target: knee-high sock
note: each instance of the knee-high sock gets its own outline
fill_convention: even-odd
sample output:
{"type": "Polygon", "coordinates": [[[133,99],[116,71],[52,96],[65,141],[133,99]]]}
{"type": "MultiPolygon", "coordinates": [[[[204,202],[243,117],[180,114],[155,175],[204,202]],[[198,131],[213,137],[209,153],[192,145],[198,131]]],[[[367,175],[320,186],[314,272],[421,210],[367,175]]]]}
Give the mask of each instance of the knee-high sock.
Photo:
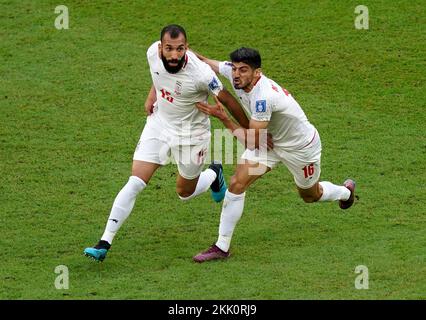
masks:
{"type": "Polygon", "coordinates": [[[183,197],[179,196],[180,200],[187,200],[191,199],[196,196],[205,192],[209,189],[210,186],[216,178],[216,173],[211,169],[206,169],[200,174],[195,190],[192,195],[191,195],[187,197],[183,197]]]}
{"type": "Polygon", "coordinates": [[[227,190],[225,196],[222,209],[219,230],[219,235],[216,244],[217,247],[226,252],[229,250],[230,245],[232,238],[233,233],[236,226],[241,217],[243,212],[245,196],[245,192],[241,194],[233,194],[227,190]]]}
{"type": "Polygon", "coordinates": [[[323,190],[323,193],[319,201],[329,201],[344,200],[348,200],[350,196],[350,190],[343,186],[338,186],[326,181],[319,182],[323,190]]]}
{"type": "Polygon", "coordinates": [[[131,176],[125,186],[121,190],[116,197],[112,207],[111,212],[103,235],[100,240],[105,240],[111,244],[117,232],[120,228],[123,223],[127,218],[130,214],[134,206],[137,195],[146,187],[146,183],[141,179],[135,176],[131,176]]]}

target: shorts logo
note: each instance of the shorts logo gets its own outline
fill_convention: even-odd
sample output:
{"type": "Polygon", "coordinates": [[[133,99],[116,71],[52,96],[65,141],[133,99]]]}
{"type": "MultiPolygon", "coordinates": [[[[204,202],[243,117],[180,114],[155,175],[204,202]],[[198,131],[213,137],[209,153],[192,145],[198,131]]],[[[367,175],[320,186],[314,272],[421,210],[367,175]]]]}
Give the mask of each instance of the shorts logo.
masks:
{"type": "Polygon", "coordinates": [[[266,100],[260,100],[256,101],[256,103],[255,108],[256,112],[266,112],[266,100]]]}
{"type": "Polygon", "coordinates": [[[214,91],[214,90],[219,88],[219,84],[217,79],[218,78],[214,77],[213,78],[211,81],[208,85],[210,90],[213,91],[214,91]]]}
{"type": "Polygon", "coordinates": [[[207,149],[206,148],[202,149],[202,150],[198,152],[197,164],[202,164],[205,157],[207,153],[207,149]]]}

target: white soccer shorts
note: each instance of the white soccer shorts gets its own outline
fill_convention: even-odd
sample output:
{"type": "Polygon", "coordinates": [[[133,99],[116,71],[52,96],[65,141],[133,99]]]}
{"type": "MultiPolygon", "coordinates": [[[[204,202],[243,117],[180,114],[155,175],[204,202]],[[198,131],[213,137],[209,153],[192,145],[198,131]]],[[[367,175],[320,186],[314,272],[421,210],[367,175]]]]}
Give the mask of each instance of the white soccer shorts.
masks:
{"type": "Polygon", "coordinates": [[[275,146],[274,149],[266,152],[261,152],[258,150],[252,150],[246,149],[240,158],[263,164],[271,169],[277,166],[281,161],[286,166],[293,176],[296,184],[299,188],[307,189],[313,186],[320,179],[321,168],[320,164],[321,160],[321,151],[322,149],[320,137],[318,132],[316,132],[314,137],[310,144],[299,150],[285,150],[275,146]]]}
{"type": "Polygon", "coordinates": [[[195,143],[194,141],[182,143],[178,138],[170,135],[158,119],[157,120],[154,114],[146,118],[148,119],[142,132],[138,143],[134,153],[133,160],[143,161],[164,165],[173,162],[177,164],[179,174],[184,178],[190,180],[197,178],[201,173],[203,169],[204,163],[210,148],[210,132],[207,132],[201,136],[197,137],[195,143]]]}

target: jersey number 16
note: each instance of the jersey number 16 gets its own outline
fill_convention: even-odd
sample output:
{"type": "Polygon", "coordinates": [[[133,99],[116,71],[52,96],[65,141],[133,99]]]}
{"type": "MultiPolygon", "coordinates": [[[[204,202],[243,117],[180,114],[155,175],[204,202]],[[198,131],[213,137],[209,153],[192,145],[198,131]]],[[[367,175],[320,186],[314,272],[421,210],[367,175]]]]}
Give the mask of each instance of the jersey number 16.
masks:
{"type": "Polygon", "coordinates": [[[313,175],[314,173],[314,164],[312,164],[305,166],[303,169],[304,173],[304,177],[307,178],[313,175]]]}

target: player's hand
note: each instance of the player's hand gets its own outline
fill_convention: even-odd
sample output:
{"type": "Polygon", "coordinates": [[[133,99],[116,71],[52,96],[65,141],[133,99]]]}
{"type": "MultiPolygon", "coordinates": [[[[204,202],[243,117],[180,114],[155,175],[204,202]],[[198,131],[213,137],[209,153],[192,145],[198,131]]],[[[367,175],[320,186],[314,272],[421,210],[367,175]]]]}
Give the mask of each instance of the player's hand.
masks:
{"type": "MultiPolygon", "coordinates": [[[[273,138],[271,134],[267,132],[266,137],[266,142],[263,136],[261,137],[259,137],[259,144],[258,149],[263,149],[264,151],[265,147],[269,151],[273,149],[274,147],[273,138]]],[[[254,141],[252,141],[254,137],[253,136],[249,136],[248,139],[248,144],[252,146],[253,146],[253,149],[249,148],[249,149],[254,150],[254,144],[255,145],[254,141]]],[[[255,130],[253,129],[248,129],[251,130],[255,130]]],[[[263,135],[263,133],[260,134],[263,135]]]]}
{"type": "Polygon", "coordinates": [[[229,119],[229,117],[226,112],[222,104],[215,95],[213,97],[215,100],[216,104],[214,105],[210,105],[206,103],[202,102],[198,102],[196,106],[201,111],[206,114],[210,116],[213,116],[217,118],[222,121],[225,121],[229,119]]]}
{"type": "Polygon", "coordinates": [[[153,112],[153,110],[154,106],[152,105],[145,105],[145,110],[148,116],[152,114],[153,112]]]}
{"type": "Polygon", "coordinates": [[[155,105],[156,103],[152,104],[146,104],[145,106],[145,110],[148,116],[150,116],[154,111],[155,105]]]}

